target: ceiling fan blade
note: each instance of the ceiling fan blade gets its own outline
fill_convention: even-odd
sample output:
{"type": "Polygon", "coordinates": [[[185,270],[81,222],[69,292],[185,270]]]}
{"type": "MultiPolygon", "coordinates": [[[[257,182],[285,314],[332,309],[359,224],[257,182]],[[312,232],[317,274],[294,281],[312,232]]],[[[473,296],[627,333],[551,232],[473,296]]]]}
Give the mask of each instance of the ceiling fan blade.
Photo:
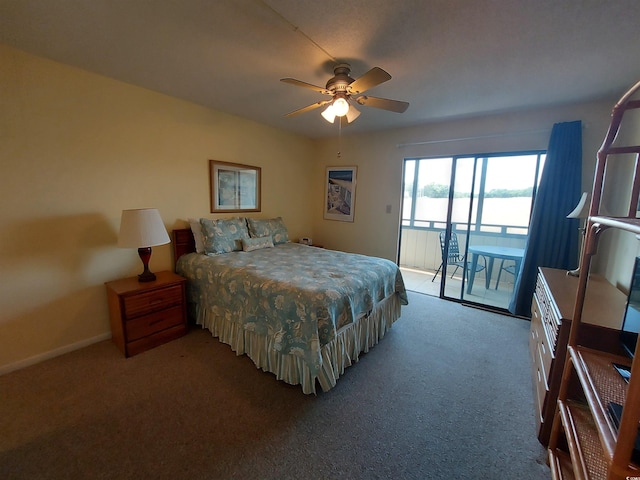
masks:
{"type": "Polygon", "coordinates": [[[390,74],[378,67],[374,67],[363,75],[358,78],[349,85],[349,90],[351,94],[359,94],[365,91],[389,80],[392,78],[390,74]]]}
{"type": "Polygon", "coordinates": [[[289,117],[293,116],[312,110],[323,106],[329,103],[333,100],[326,100],[324,101],[320,101],[289,113],[285,114],[285,117],[289,117]]]}
{"type": "Polygon", "coordinates": [[[409,106],[408,102],[393,100],[375,97],[367,96],[361,96],[354,99],[358,104],[367,106],[386,110],[391,111],[398,113],[402,113],[406,111],[409,106]]]}
{"type": "Polygon", "coordinates": [[[314,85],[291,78],[282,78],[281,81],[292,85],[307,88],[313,90],[322,94],[331,95],[333,94],[328,90],[326,88],[314,85]]]}

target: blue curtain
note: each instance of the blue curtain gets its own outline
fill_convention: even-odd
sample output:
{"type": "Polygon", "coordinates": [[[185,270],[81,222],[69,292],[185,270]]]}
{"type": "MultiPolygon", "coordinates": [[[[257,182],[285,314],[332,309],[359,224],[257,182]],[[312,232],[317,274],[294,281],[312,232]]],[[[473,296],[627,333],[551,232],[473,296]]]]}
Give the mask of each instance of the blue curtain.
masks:
{"type": "Polygon", "coordinates": [[[508,310],[513,314],[530,317],[532,298],[535,288],[538,267],[542,266],[569,270],[577,267],[579,224],[578,219],[567,219],[566,215],[574,209],[581,195],[582,151],[582,128],[581,121],[575,121],[555,124],[552,129],[544,168],[535,200],[521,269],[515,283],[514,293],[508,310]]]}

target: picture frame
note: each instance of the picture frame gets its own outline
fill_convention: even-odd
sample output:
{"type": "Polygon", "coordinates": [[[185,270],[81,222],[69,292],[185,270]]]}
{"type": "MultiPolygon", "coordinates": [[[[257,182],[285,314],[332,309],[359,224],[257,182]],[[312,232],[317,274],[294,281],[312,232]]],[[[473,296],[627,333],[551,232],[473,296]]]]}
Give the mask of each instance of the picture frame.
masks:
{"type": "Polygon", "coordinates": [[[210,190],[210,208],[212,213],[257,212],[261,212],[261,168],[253,166],[210,160],[209,164],[210,190]]]}
{"type": "Polygon", "coordinates": [[[339,167],[327,167],[324,193],[325,195],[324,219],[348,222],[353,222],[355,209],[356,183],[357,167],[353,166],[341,166],[339,167]]]}

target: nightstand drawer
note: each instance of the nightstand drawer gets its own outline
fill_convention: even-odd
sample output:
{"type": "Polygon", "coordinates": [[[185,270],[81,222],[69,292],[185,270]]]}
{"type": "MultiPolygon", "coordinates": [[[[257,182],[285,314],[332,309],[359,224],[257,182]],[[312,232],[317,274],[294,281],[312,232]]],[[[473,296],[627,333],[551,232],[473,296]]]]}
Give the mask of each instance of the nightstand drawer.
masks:
{"type": "Polygon", "coordinates": [[[168,309],[153,313],[127,321],[125,325],[127,338],[127,341],[133,341],[152,334],[183,323],[183,310],[181,305],[179,305],[168,309]]]}
{"type": "Polygon", "coordinates": [[[124,315],[125,319],[130,319],[157,311],[162,310],[174,305],[179,305],[182,303],[183,293],[181,284],[151,291],[128,296],[124,297],[123,301],[124,309],[124,315]]]}
{"type": "Polygon", "coordinates": [[[163,344],[180,337],[186,333],[187,329],[184,324],[180,324],[150,335],[131,342],[127,343],[126,348],[126,356],[133,356],[150,349],[163,344]]]}

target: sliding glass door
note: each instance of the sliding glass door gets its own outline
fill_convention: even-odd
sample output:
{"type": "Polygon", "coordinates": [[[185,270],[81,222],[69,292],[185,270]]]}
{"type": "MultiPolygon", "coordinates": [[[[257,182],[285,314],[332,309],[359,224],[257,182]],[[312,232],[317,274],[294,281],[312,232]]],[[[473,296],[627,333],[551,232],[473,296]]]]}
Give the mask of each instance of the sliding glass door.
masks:
{"type": "Polygon", "coordinates": [[[527,237],[530,214],[545,155],[543,151],[504,154],[463,156],[405,160],[404,179],[405,183],[400,252],[400,265],[411,270],[413,275],[419,271],[432,272],[429,287],[441,297],[507,309],[527,237]]]}
{"type": "Polygon", "coordinates": [[[441,288],[441,296],[452,298],[463,298],[467,286],[472,285],[478,272],[482,265],[478,266],[477,261],[473,273],[471,269],[473,265],[467,255],[468,245],[476,243],[470,236],[474,234],[470,226],[474,222],[477,210],[477,197],[478,185],[474,158],[464,157],[460,158],[453,158],[451,174],[450,194],[448,207],[450,213],[445,228],[445,248],[448,247],[447,258],[452,258],[457,253],[459,263],[446,265],[445,273],[442,277],[441,288]],[[461,277],[459,281],[455,280],[457,274],[461,277]],[[452,255],[450,249],[455,250],[452,255]]]}

